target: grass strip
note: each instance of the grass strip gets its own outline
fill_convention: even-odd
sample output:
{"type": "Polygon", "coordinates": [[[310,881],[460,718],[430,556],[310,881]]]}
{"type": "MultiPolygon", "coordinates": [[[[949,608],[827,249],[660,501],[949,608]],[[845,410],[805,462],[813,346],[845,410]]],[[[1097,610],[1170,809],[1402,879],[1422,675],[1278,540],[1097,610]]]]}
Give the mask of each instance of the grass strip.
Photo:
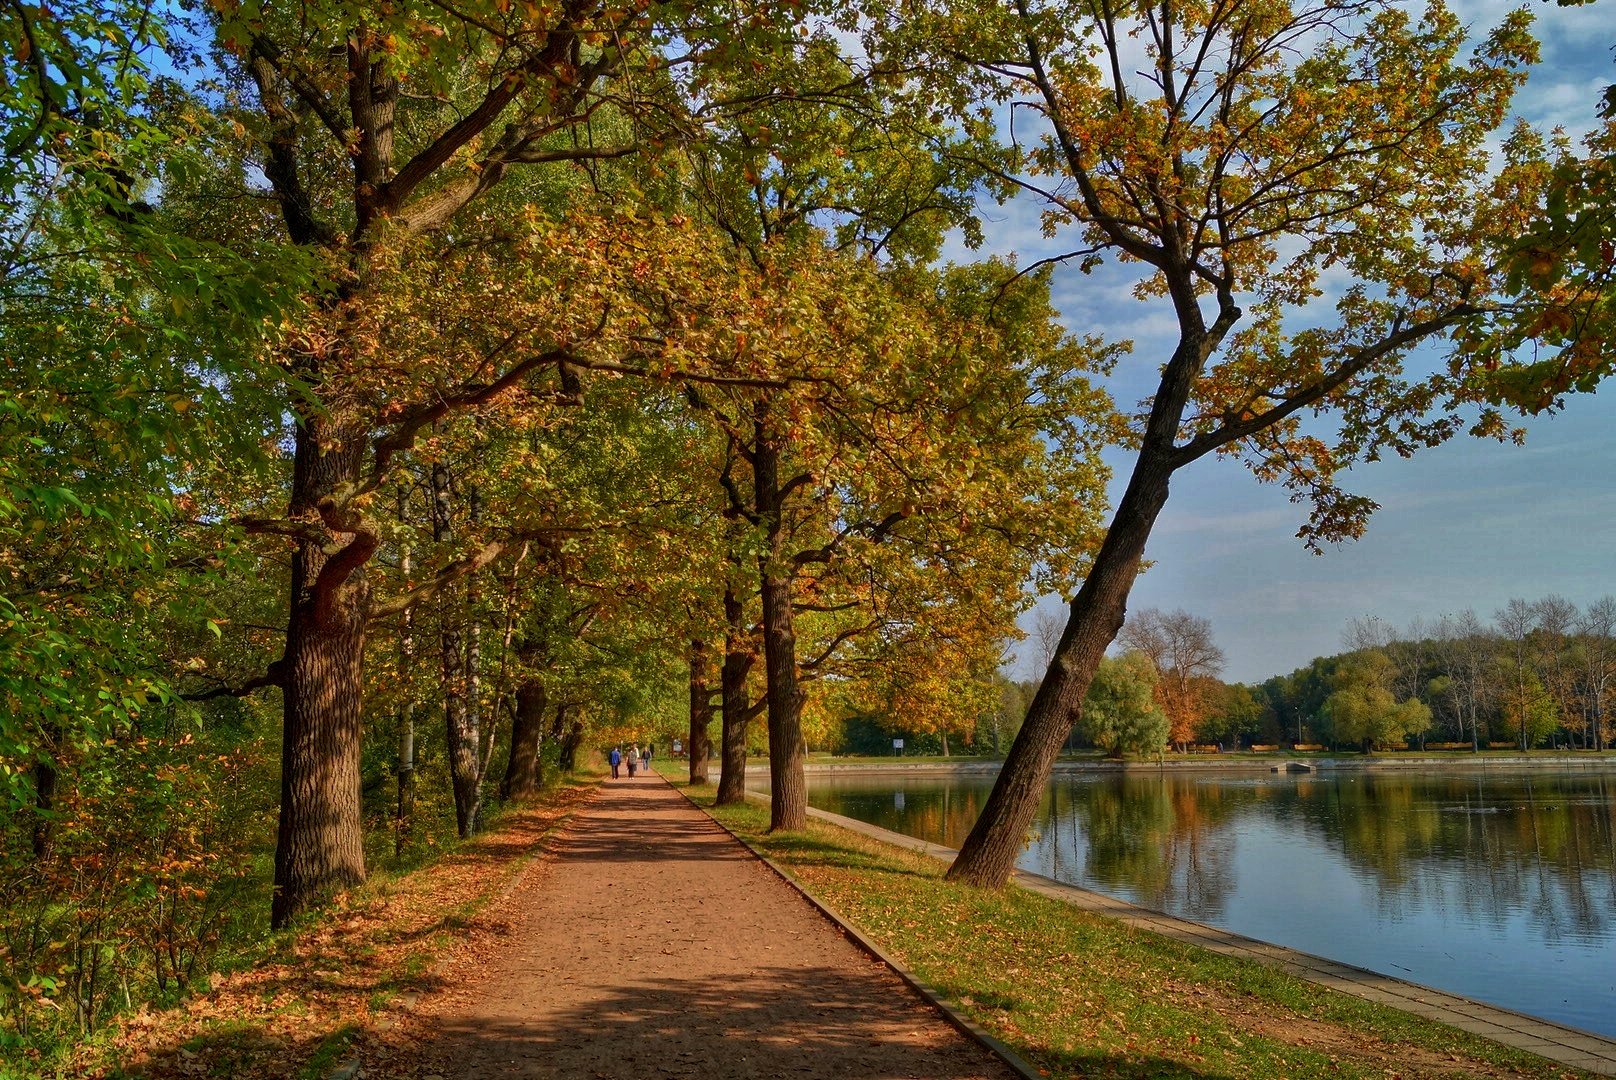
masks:
{"type": "Polygon", "coordinates": [[[946,882],[940,862],[815,820],[803,833],[768,834],[766,809],[755,805],[712,809],[710,790],[690,793],[719,820],[776,863],[969,1017],[1050,1077],[1291,1077],[1580,1077],[1590,1075],[1419,1017],[1319,986],[1263,965],[1184,945],[1020,888],[991,891],[946,882]]]}

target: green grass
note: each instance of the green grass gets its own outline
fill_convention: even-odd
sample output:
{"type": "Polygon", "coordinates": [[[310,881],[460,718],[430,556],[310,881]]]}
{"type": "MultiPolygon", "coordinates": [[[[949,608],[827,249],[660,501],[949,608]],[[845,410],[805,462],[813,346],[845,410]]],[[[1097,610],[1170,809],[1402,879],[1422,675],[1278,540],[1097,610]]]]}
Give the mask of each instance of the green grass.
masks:
{"type": "Polygon", "coordinates": [[[305,1062],[298,1075],[303,1080],[320,1080],[336,1067],[349,1052],[354,1038],[359,1030],[358,1025],[348,1024],[329,1034],[321,1041],[310,1058],[305,1062]]]}
{"type": "Polygon", "coordinates": [[[755,805],[708,810],[976,1021],[1050,1076],[1352,1077],[1513,1075],[1555,1077],[1585,1074],[1408,1014],[1299,980],[1274,968],[1193,948],[1021,889],[982,890],[943,881],[943,864],[815,821],[802,833],[769,835],[766,808],[755,805]]]}

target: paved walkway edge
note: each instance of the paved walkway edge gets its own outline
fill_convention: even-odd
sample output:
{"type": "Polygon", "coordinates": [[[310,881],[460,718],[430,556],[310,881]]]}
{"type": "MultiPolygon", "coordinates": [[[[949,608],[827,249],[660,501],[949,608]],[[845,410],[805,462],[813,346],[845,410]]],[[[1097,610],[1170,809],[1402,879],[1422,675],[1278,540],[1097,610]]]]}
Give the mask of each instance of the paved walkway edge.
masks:
{"type": "MultiPolygon", "coordinates": [[[[1073,906],[1122,921],[1128,925],[1226,955],[1240,957],[1283,970],[1303,980],[1407,1012],[1564,1064],[1600,1075],[1616,1076],[1616,1040],[1383,974],[1179,918],[1018,869],[1013,876],[1017,884],[1073,906]]],[[[810,816],[867,837],[951,863],[957,850],[811,807],[810,816]]],[[[768,795],[749,790],[748,797],[767,803],[768,795]]]]}
{"type": "MultiPolygon", "coordinates": [[[[818,898],[773,860],[758,850],[692,799],[683,787],[672,785],[697,809],[705,814],[727,834],[792,888],[862,950],[894,972],[900,979],[966,1037],[977,1042],[1003,1061],[1006,1066],[1025,1080],[1040,1080],[1044,1076],[1021,1058],[1006,1044],[961,1013],[954,1004],[904,966],[840,915],[835,909],[818,898]]],[[[756,793],[748,793],[748,797],[756,798],[756,793]]]]}

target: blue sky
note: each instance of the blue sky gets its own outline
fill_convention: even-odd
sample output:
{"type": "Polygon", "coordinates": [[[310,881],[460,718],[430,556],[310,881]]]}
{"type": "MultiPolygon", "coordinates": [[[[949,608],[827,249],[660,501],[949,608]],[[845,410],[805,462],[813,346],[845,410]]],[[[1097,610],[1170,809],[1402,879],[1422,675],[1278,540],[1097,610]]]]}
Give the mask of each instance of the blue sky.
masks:
{"type": "MultiPolygon", "coordinates": [[[[1511,597],[1534,599],[1556,592],[1581,605],[1616,590],[1616,393],[1616,387],[1572,401],[1561,415],[1531,420],[1524,448],[1463,439],[1415,456],[1359,466],[1344,478],[1344,487],[1381,504],[1364,539],[1313,556],[1293,536],[1307,513],[1282,489],[1258,484],[1236,462],[1204,459],[1181,471],[1146,553],[1154,565],[1135,587],[1129,608],[1181,608],[1209,619],[1228,660],[1224,678],[1254,682],[1304,665],[1315,656],[1340,651],[1343,631],[1352,618],[1374,614],[1398,626],[1471,607],[1486,620],[1511,597]]],[[[1616,43],[1616,8],[1608,1],[1576,9],[1533,3],[1544,57],[1516,102],[1520,115],[1544,128],[1561,125],[1575,136],[1590,129],[1599,93],[1616,78],[1610,47],[1616,43]]],[[[1170,317],[1158,304],[1127,299],[1124,279],[1106,271],[1087,278],[1071,266],[1056,271],[1055,298],[1071,331],[1135,340],[1135,355],[1116,392],[1128,403],[1139,397],[1140,368],[1149,373],[1169,343],[1170,317]]],[[[1016,254],[1023,263],[1063,250],[1038,234],[1036,204],[1021,200],[987,210],[987,251],[1016,254]]],[[[1512,6],[1486,0],[1453,0],[1465,22],[1482,32],[1512,6]]],[[[1046,596],[1035,610],[1063,611],[1059,599],[1046,596]]],[[[1032,674],[1030,661],[1017,658],[1010,667],[1018,675],[1032,674]]],[[[1128,462],[1118,457],[1118,492],[1128,462]]]]}

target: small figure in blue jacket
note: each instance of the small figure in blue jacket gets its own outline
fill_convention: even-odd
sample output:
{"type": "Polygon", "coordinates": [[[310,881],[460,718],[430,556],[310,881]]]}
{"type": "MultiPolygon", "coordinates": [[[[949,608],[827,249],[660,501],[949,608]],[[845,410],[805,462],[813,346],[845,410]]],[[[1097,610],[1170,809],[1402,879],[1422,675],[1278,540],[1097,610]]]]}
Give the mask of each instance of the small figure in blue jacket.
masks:
{"type": "Polygon", "coordinates": [[[609,755],[609,760],[612,771],[612,778],[619,778],[619,769],[622,762],[622,754],[619,748],[614,746],[609,755]]]}

